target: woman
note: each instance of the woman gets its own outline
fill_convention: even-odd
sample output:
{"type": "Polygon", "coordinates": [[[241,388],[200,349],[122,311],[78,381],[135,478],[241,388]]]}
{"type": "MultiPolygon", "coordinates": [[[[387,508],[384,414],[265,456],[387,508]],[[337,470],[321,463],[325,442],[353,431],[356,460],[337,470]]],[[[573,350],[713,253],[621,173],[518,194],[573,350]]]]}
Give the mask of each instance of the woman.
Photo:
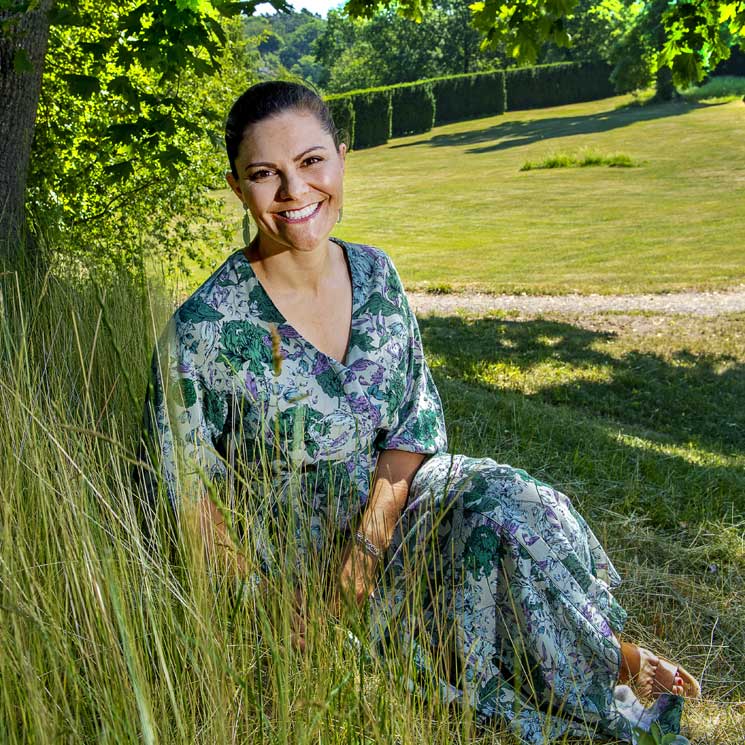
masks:
{"type": "MultiPolygon", "coordinates": [[[[381,250],[329,237],[342,212],[345,147],[321,98],[300,84],[269,81],[252,87],[236,101],[227,120],[228,183],[258,228],[258,235],[232,256],[178,309],[169,328],[167,361],[154,365],[153,405],[148,407],[150,428],[158,436],[169,496],[174,505],[191,489],[189,476],[224,479],[239,452],[248,463],[275,460],[274,485],[289,496],[291,479],[300,478],[301,511],[310,529],[298,538],[298,553],[324,551],[324,525],[352,537],[336,576],[342,593],[362,604],[370,600],[372,622],[380,636],[393,628],[418,649],[417,662],[426,673],[430,653],[460,660],[459,668],[439,678],[439,689],[448,700],[468,700],[482,718],[502,717],[525,742],[538,743],[565,733],[587,734],[590,729],[632,741],[634,728],[648,729],[657,720],[665,731],[678,731],[683,695],[697,696],[699,685],[686,671],[633,644],[618,640],[626,614],[609,591],[620,580],[594,535],[566,497],[521,471],[488,460],[448,454],[441,403],[424,358],[417,324],[392,261],[381,250]],[[428,571],[423,611],[425,630],[399,625],[411,575],[405,560],[418,552],[428,571]],[[164,381],[166,370],[180,394],[168,417],[164,381]],[[645,709],[625,682],[655,702],[645,709]],[[176,454],[180,449],[191,467],[178,473],[176,454]],[[387,556],[384,578],[377,582],[378,562],[387,556]],[[528,669],[531,685],[520,684],[528,669]]],[[[211,501],[198,495],[205,507],[205,520],[220,539],[226,525],[211,501]]],[[[262,559],[265,571],[271,571],[272,551],[268,548],[262,559]]]]}

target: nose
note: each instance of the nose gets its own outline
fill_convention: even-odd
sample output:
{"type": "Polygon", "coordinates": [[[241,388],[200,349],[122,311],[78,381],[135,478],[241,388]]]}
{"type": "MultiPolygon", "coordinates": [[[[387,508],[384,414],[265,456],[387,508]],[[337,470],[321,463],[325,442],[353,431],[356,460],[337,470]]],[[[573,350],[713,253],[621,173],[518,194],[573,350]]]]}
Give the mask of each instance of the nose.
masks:
{"type": "Polygon", "coordinates": [[[289,200],[293,200],[305,193],[308,189],[308,185],[299,172],[295,169],[288,169],[282,174],[280,184],[279,194],[282,199],[289,200]]]}

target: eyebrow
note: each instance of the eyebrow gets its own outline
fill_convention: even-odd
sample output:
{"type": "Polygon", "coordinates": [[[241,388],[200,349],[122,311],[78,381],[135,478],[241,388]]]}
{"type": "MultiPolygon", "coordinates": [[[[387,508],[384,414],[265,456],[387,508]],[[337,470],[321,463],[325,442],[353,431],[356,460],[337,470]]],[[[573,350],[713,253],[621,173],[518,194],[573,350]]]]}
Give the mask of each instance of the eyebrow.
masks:
{"type": "MultiPolygon", "coordinates": [[[[321,145],[314,145],[307,149],[293,158],[294,161],[297,161],[301,159],[306,155],[312,151],[319,149],[326,150],[327,148],[321,145]]],[[[245,165],[244,172],[251,168],[261,166],[269,166],[271,167],[275,164],[268,162],[253,162],[245,165]]]]}

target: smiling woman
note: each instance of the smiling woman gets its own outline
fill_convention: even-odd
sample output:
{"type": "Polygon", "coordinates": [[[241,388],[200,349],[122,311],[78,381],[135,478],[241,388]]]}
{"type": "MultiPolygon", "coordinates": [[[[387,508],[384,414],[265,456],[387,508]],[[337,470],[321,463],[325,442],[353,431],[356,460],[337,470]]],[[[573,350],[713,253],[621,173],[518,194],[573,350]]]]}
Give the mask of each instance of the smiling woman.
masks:
{"type": "MultiPolygon", "coordinates": [[[[154,358],[152,394],[145,408],[170,502],[177,511],[186,499],[198,505],[208,550],[231,545],[224,514],[215,507],[201,479],[230,484],[233,514],[249,511],[257,534],[287,532],[301,565],[345,545],[332,574],[327,612],[337,615],[342,601],[367,605],[373,641],[397,640],[414,659],[419,672],[445,700],[474,707],[482,721],[503,720],[525,742],[538,744],[560,736],[597,734],[633,741],[635,728],[678,732],[683,696],[697,696],[700,686],[684,669],[618,637],[626,617],[611,590],[621,581],[591,529],[566,496],[520,470],[485,459],[448,454],[442,405],[424,356],[418,326],[394,265],[380,249],[330,237],[342,209],[345,148],[321,99],[303,85],[269,81],[250,88],[232,107],[226,129],[230,186],[259,227],[255,239],[234,254],[177,310],[162,342],[163,358],[154,358]],[[273,489],[240,505],[238,496],[263,453],[272,459],[273,489]],[[278,514],[291,513],[290,527],[277,527],[278,514]],[[636,696],[654,699],[647,707],[636,696]]],[[[297,587],[298,609],[293,640],[299,651],[306,648],[302,569],[284,567],[297,587]]],[[[256,541],[257,570],[266,577],[281,570],[271,539],[256,541]]]]}

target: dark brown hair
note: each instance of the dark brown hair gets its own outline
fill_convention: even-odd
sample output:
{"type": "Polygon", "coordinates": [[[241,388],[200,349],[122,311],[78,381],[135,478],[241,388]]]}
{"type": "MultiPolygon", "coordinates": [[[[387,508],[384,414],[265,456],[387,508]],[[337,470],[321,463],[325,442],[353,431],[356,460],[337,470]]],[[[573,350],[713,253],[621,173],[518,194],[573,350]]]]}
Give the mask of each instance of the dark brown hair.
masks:
{"type": "Polygon", "coordinates": [[[289,110],[306,111],[314,115],[325,131],[330,133],[338,150],[341,140],[341,136],[336,128],[328,107],[318,94],[306,86],[299,83],[284,81],[266,81],[251,86],[234,103],[228,115],[225,127],[225,143],[232,173],[234,177],[238,178],[235,162],[246,128],[267,118],[289,110]]]}

